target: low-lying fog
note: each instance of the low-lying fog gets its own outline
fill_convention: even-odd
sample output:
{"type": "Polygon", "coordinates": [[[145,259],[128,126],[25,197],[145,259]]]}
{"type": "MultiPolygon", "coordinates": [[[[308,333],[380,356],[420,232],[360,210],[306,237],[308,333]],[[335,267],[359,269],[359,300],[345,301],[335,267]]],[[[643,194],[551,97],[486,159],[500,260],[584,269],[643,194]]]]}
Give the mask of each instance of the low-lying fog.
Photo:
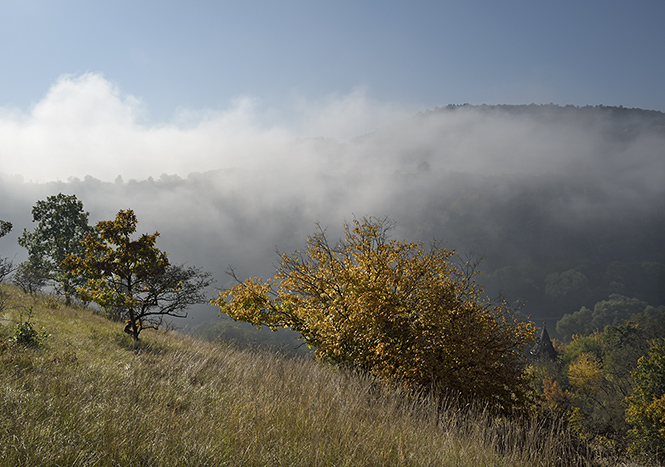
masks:
{"type": "MultiPolygon", "coordinates": [[[[90,213],[90,223],[113,218],[118,210],[132,208],[139,218],[139,232],[161,232],[158,246],[169,253],[172,262],[194,264],[214,273],[219,288],[231,284],[224,271],[232,264],[242,277],[272,274],[277,258],[274,248],[287,252],[301,247],[318,222],[337,236],[343,221],[366,215],[392,217],[398,224],[395,235],[408,240],[441,240],[446,247],[486,258],[484,265],[493,270],[527,261],[552,261],[561,248],[563,256],[600,247],[602,255],[617,254],[617,260],[664,260],[664,247],[655,240],[663,230],[665,214],[665,115],[614,108],[571,108],[552,106],[510,107],[459,107],[417,113],[369,100],[361,91],[316,102],[298,102],[285,125],[279,123],[280,115],[249,99],[239,100],[229,111],[184,112],[169,124],[146,124],[140,101],[122,93],[96,74],[86,76],[61,80],[28,113],[0,108],[0,218],[14,223],[14,230],[0,241],[0,255],[22,261],[28,257],[15,241],[24,228],[32,230],[31,208],[36,201],[59,192],[76,195],[90,213]],[[611,242],[616,242],[616,254],[609,251],[611,242]]],[[[201,306],[188,319],[189,325],[217,314],[213,307],[201,306]]]]}

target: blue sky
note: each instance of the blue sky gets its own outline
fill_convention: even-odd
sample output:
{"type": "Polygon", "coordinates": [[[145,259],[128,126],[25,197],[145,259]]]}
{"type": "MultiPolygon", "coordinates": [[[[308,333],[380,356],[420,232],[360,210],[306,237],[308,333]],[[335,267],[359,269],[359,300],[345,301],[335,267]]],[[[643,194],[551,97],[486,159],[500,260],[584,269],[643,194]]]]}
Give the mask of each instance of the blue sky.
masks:
{"type": "Polygon", "coordinates": [[[282,157],[293,152],[286,142],[308,137],[323,137],[346,141],[424,110],[451,104],[528,104],[619,105],[665,111],[665,4],[662,0],[616,1],[358,1],[178,1],[0,0],[0,173],[41,181],[89,175],[99,178],[159,176],[162,172],[182,174],[231,166],[270,149],[282,157]]]}
{"type": "Polygon", "coordinates": [[[662,0],[557,2],[525,1],[241,1],[81,1],[3,0],[0,4],[0,106],[29,110],[61,76],[96,72],[142,102],[151,121],[167,121],[180,109],[220,109],[239,96],[257,98],[261,105],[288,114],[299,97],[314,100],[363,89],[370,99],[419,110],[454,103],[535,103],[624,105],[665,111],[665,4],[662,0]]]}

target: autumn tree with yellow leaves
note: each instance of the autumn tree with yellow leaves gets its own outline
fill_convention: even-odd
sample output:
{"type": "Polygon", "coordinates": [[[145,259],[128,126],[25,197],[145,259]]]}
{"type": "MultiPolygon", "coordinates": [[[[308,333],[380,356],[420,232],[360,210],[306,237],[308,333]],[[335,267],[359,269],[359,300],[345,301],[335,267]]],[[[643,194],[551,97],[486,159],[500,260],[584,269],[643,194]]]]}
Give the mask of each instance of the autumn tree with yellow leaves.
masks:
{"type": "Polygon", "coordinates": [[[165,316],[185,318],[188,306],[206,301],[202,291],[212,282],[210,273],[204,272],[197,268],[170,264],[166,253],[156,247],[158,232],[142,235],[137,239],[132,239],[138,220],[133,210],[120,210],[114,220],[97,222],[96,228],[97,234],[88,234],[83,241],[85,252],[80,255],[69,255],[62,264],[73,273],[85,275],[88,279],[86,284],[78,289],[82,297],[101,306],[110,318],[125,321],[125,331],[137,341],[142,329],[160,327],[165,316]]]}
{"type": "Polygon", "coordinates": [[[473,280],[477,272],[475,263],[457,261],[455,253],[434,242],[428,247],[420,243],[410,243],[390,238],[389,233],[394,224],[388,219],[363,218],[344,225],[343,238],[336,244],[330,243],[325,231],[319,226],[316,233],[307,238],[307,251],[281,255],[281,264],[272,279],[251,278],[220,294],[213,302],[221,311],[234,319],[273,329],[288,327],[298,332],[319,358],[338,363],[347,363],[367,370],[379,377],[403,382],[415,387],[438,388],[466,399],[479,399],[506,411],[524,403],[527,393],[524,375],[525,359],[522,351],[532,339],[534,330],[531,324],[517,321],[506,303],[496,303],[484,298],[482,288],[473,280]]]}

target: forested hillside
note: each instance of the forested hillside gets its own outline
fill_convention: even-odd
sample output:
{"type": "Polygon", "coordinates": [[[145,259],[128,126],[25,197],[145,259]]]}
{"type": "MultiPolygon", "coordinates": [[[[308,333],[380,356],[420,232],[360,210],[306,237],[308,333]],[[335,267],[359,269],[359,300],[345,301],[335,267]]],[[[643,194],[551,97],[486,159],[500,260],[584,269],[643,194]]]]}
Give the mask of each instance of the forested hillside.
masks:
{"type": "MultiPolygon", "coordinates": [[[[447,131],[483,137],[481,144],[464,137],[439,137],[447,146],[420,147],[418,152],[409,154],[420,161],[413,172],[395,172],[391,183],[408,185],[412,178],[438,187],[422,193],[421,203],[407,214],[410,227],[424,238],[435,236],[452,248],[482,258],[483,281],[488,289],[522,305],[521,312],[539,322],[548,321],[555,336],[569,338],[574,330],[568,329],[559,334],[553,325],[565,315],[609,301],[637,299],[641,304],[639,309],[624,310],[624,316],[665,305],[665,192],[663,181],[665,177],[665,116],[662,112],[602,106],[512,105],[486,106],[460,105],[425,112],[416,118],[425,128],[438,118],[440,135],[447,131]],[[485,153],[477,158],[468,152],[475,144],[485,153]]],[[[363,141],[394,138],[390,134],[379,132],[362,137],[363,141]]],[[[582,326],[577,332],[589,331],[582,326]]]]}
{"type": "MultiPolygon", "coordinates": [[[[556,331],[556,322],[564,316],[620,296],[657,308],[665,304],[665,214],[665,113],[617,107],[581,107],[548,105],[504,106],[461,106],[436,108],[349,141],[314,138],[298,140],[247,158],[234,159],[226,154],[218,169],[203,173],[162,175],[156,166],[154,180],[126,180],[109,173],[112,182],[89,178],[37,184],[4,176],[0,188],[3,203],[0,217],[16,226],[2,244],[2,255],[22,261],[26,252],[14,243],[24,228],[31,229],[30,210],[35,201],[60,192],[75,193],[90,212],[91,222],[112,217],[120,209],[133,208],[148,231],[160,230],[164,247],[176,262],[191,262],[212,273],[221,289],[234,283],[224,272],[232,264],[242,277],[270,275],[276,247],[281,251],[297,250],[317,223],[338,233],[344,220],[367,215],[394,219],[398,238],[428,242],[433,238],[461,254],[483,258],[481,279],[490,295],[500,294],[521,307],[521,315],[548,322],[555,337],[565,337],[556,331]]],[[[214,308],[200,307],[181,325],[191,327],[216,317],[214,308]]]]}

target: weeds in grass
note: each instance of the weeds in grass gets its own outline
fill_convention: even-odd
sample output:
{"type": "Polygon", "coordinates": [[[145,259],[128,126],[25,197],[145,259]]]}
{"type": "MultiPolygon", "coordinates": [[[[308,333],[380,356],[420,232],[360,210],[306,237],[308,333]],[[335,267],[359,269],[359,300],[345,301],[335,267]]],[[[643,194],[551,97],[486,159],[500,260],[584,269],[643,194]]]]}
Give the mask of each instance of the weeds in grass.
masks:
{"type": "Polygon", "coordinates": [[[56,310],[60,308],[63,306],[59,298],[55,296],[51,295],[48,295],[44,297],[43,301],[43,305],[47,308],[56,310]]]}
{"type": "Polygon", "coordinates": [[[14,327],[13,335],[10,337],[9,341],[17,345],[33,347],[41,347],[48,336],[48,333],[41,326],[38,330],[32,320],[33,308],[32,305],[29,310],[27,319],[24,321],[21,316],[18,323],[14,327]]]}

